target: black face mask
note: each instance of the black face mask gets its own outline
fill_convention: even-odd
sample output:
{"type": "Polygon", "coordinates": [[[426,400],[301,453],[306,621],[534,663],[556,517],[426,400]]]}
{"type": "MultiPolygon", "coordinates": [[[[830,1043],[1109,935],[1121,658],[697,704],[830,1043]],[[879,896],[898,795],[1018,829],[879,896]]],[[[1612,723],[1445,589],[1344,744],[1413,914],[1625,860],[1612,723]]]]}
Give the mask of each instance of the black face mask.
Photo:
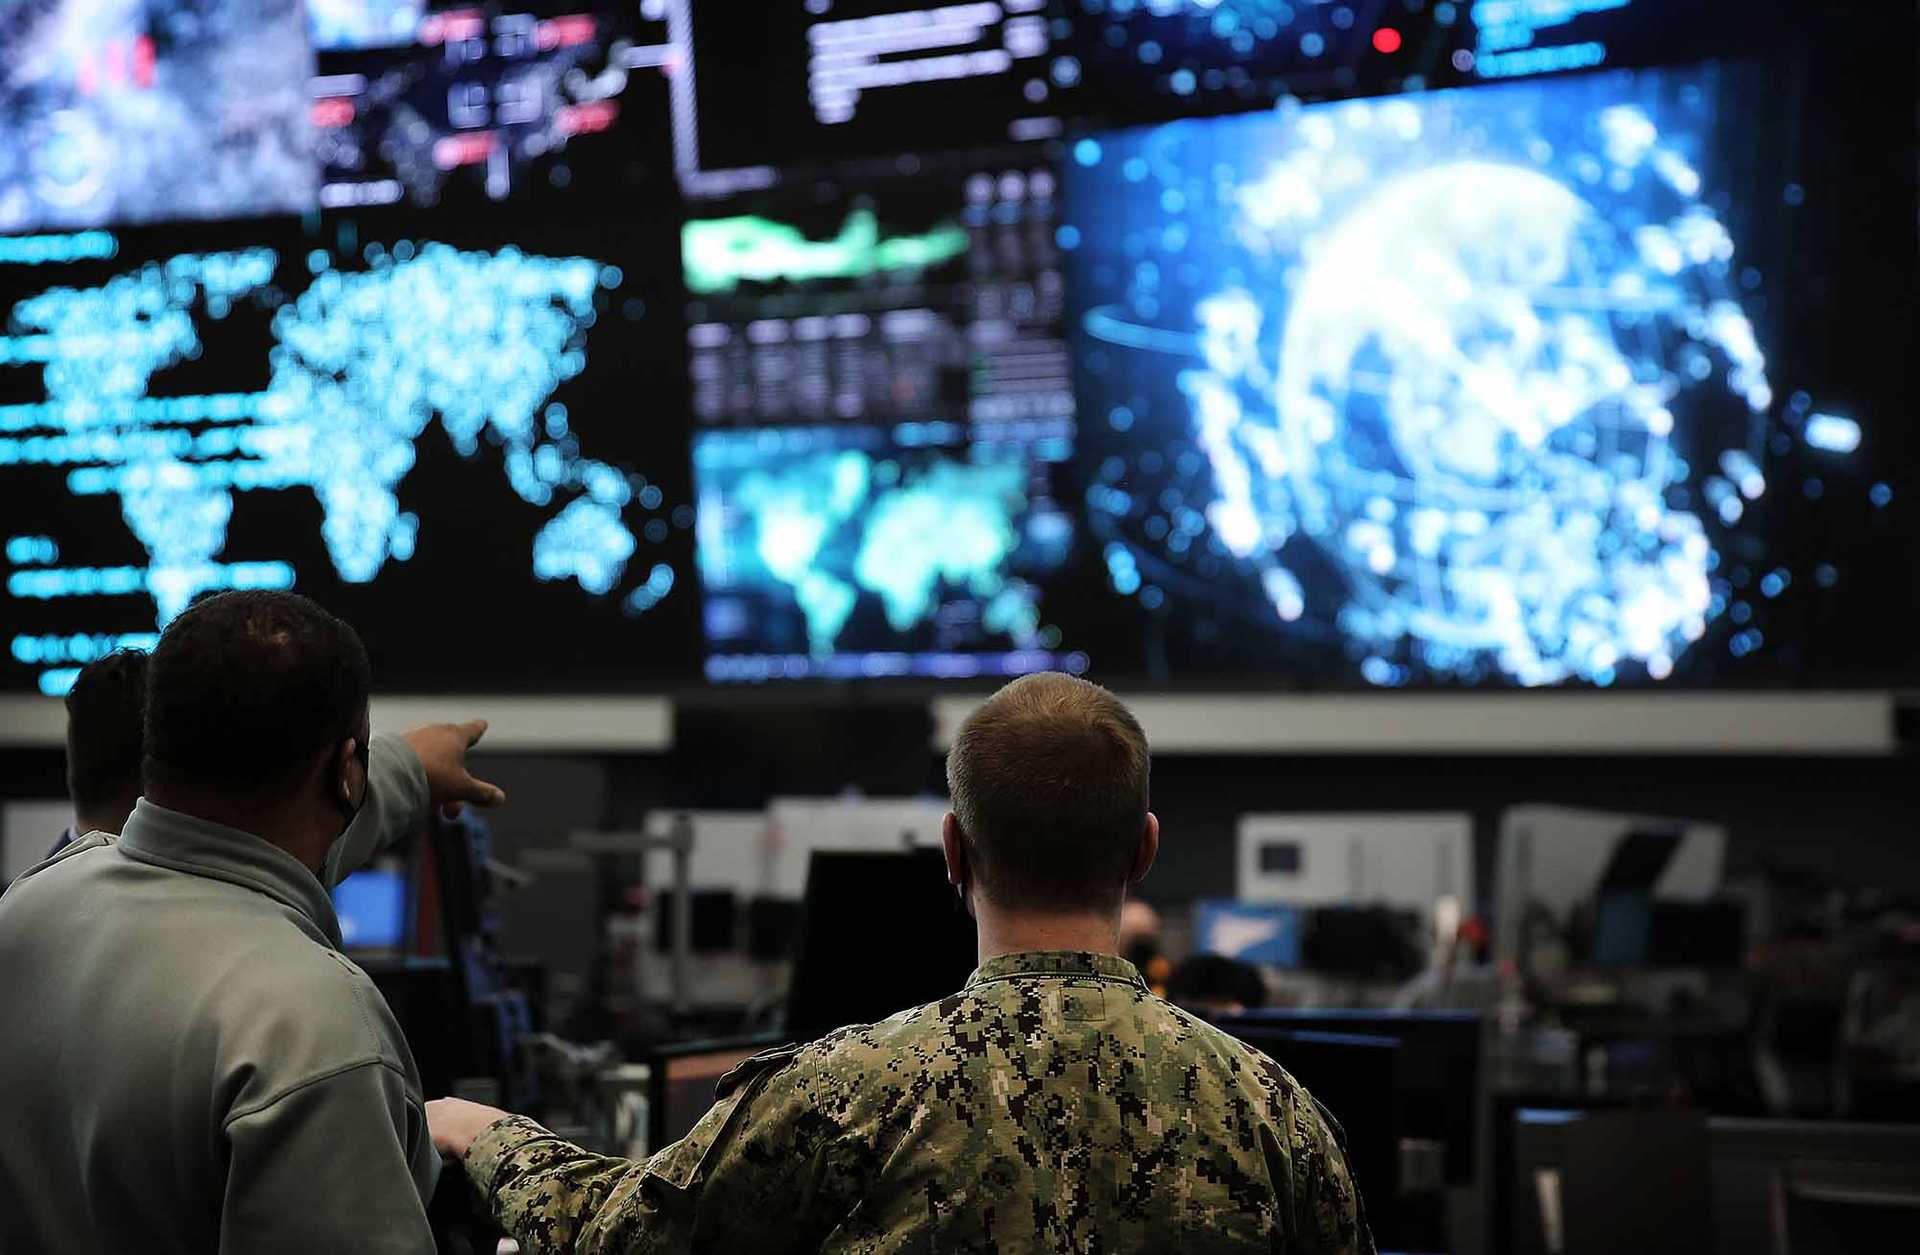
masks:
{"type": "Polygon", "coordinates": [[[335,803],[342,817],[342,832],[352,825],[364,803],[367,789],[371,786],[367,774],[370,769],[370,748],[366,740],[361,740],[357,745],[354,756],[361,764],[363,771],[363,791],[360,803],[351,803],[344,797],[335,795],[335,803]]]}

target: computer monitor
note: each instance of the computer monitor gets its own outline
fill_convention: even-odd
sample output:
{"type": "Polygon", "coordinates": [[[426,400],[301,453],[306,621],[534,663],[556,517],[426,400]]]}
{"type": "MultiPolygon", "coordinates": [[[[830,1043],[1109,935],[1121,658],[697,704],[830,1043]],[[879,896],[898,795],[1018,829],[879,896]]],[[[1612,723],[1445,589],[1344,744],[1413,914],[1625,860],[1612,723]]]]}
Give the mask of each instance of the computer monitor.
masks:
{"type": "Polygon", "coordinates": [[[1300,947],[1301,962],[1308,968],[1325,974],[1397,983],[1413,977],[1421,968],[1425,956],[1418,913],[1389,905],[1322,905],[1308,914],[1300,947]]]}
{"type": "MultiPolygon", "coordinates": [[[[1558,1251],[1566,1255],[1596,1255],[1624,1251],[1652,1255],[1710,1250],[1757,1250],[1768,1246],[1729,1244],[1725,1224],[1734,1210],[1726,1207],[1732,1186],[1722,1165],[1721,1136],[1709,1132],[1707,1116],[1699,1111],[1650,1109],[1586,1110],[1523,1108],[1515,1113],[1511,1130],[1513,1149],[1507,1168],[1508,1207],[1503,1214],[1509,1251],[1558,1251]]],[[[1754,1211],[1778,1211],[1778,1197],[1754,1211]]]]}
{"type": "Polygon", "coordinates": [[[791,959],[800,922],[801,905],[799,901],[775,896],[761,895],[749,899],[747,915],[747,951],[750,958],[764,963],[791,959]]]}
{"type": "Polygon", "coordinates": [[[1740,967],[1745,955],[1745,908],[1740,902],[1722,899],[1699,902],[1656,898],[1642,892],[1604,892],[1597,900],[1587,958],[1598,967],[1727,969],[1740,967]]]}
{"type": "Polygon", "coordinates": [[[335,887],[332,894],[344,947],[348,952],[389,952],[401,950],[407,942],[410,898],[407,873],[401,868],[367,868],[348,877],[335,887]]]}
{"type": "Polygon", "coordinates": [[[1219,955],[1258,965],[1291,968],[1300,966],[1304,910],[1282,903],[1255,903],[1208,899],[1193,904],[1195,949],[1202,953],[1219,955]]]}
{"type": "MultiPolygon", "coordinates": [[[[703,954],[729,953],[738,948],[738,897],[731,889],[695,889],[690,894],[690,944],[692,952],[703,954]]],[[[675,928],[674,915],[676,900],[672,893],[659,895],[655,929],[655,946],[663,951],[671,948],[675,928]]]]}
{"type": "Polygon", "coordinates": [[[787,1013],[787,1036],[805,1042],[847,1024],[869,1023],[958,991],[976,964],[975,927],[945,878],[943,858],[939,850],[925,849],[891,853],[815,851],[810,865],[787,1013]]]}
{"type": "Polygon", "coordinates": [[[1347,1034],[1388,1038],[1400,1042],[1397,1081],[1401,1136],[1441,1142],[1445,1147],[1445,1173],[1449,1185],[1472,1184],[1480,1090],[1482,1019],[1478,1013],[1459,1011],[1409,1011],[1342,1009],[1262,1009],[1215,1018],[1217,1026],[1246,1041],[1250,1034],[1292,1032],[1347,1034]]]}
{"type": "Polygon", "coordinates": [[[1279,1063],[1335,1117],[1344,1133],[1347,1160],[1373,1226],[1382,1232],[1392,1232],[1392,1213],[1398,1194],[1399,1141],[1402,1134],[1400,1062],[1403,1045],[1393,1037],[1341,1032],[1297,1031],[1246,1025],[1228,1030],[1279,1063]]]}

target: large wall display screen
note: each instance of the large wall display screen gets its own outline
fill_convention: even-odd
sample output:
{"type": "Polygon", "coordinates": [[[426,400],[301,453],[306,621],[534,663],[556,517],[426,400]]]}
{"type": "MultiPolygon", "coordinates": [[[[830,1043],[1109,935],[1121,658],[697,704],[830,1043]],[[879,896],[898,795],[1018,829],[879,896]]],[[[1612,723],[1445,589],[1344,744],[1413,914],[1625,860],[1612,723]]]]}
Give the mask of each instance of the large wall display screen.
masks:
{"type": "Polygon", "coordinates": [[[509,688],[673,676],[693,666],[692,506],[671,356],[646,359],[650,341],[672,354],[678,334],[653,325],[672,307],[647,285],[673,263],[633,244],[670,235],[571,223],[564,233],[412,227],[372,220],[335,222],[317,237],[286,221],[0,239],[0,604],[6,684],[61,691],[77,666],[118,645],[142,646],[199,593],[223,588],[287,587],[312,595],[359,626],[386,683],[414,688],[509,688]]]}
{"type": "Polygon", "coordinates": [[[962,677],[1086,665],[1051,616],[1050,594],[1075,548],[1076,524],[1054,486],[1073,454],[1073,399],[1061,321],[1064,307],[1056,233],[1058,172],[1029,153],[1012,153],[988,167],[964,166],[861,186],[752,198],[689,221],[683,236],[702,581],[710,679],[732,681],[806,677],[962,677]]]}
{"type": "Polygon", "coordinates": [[[59,693],[89,658],[155,637],[197,595],[233,587],[296,587],[360,625],[389,690],[583,690],[798,681],[968,682],[1057,667],[1139,689],[1880,688],[1920,676],[1920,557],[1911,366],[1920,247],[1912,5],[1759,0],[511,0],[0,0],[0,689],[59,693]]]}
{"type": "Polygon", "coordinates": [[[1897,343],[1912,335],[1911,293],[1883,276],[1913,273],[1912,201],[1868,208],[1831,150],[1809,164],[1781,90],[1747,67],[1710,67],[1587,75],[1306,107],[1083,137],[1072,147],[1063,227],[1089,533],[1103,543],[1114,589],[1143,604],[1149,672],[1278,672],[1316,683],[1548,685],[1778,680],[1902,663],[1913,606],[1913,550],[1897,516],[1909,482],[1900,389],[1887,387],[1897,343]],[[1886,232],[1863,252],[1832,228],[1886,232]]]}

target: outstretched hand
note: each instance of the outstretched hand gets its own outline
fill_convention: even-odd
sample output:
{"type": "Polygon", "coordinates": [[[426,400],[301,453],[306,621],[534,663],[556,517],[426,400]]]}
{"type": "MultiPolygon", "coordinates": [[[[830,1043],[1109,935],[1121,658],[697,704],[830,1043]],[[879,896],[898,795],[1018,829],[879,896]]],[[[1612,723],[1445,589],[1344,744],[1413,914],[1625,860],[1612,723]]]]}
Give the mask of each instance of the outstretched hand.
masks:
{"type": "Polygon", "coordinates": [[[508,1112],[482,1104],[456,1098],[442,1098],[426,1103],[426,1114],[433,1143],[443,1157],[464,1161],[474,1140],[491,1125],[508,1116],[508,1112]]]}
{"type": "Polygon", "coordinates": [[[482,739],[489,725],[484,719],[457,724],[430,724],[407,731],[402,737],[419,757],[425,769],[431,801],[450,818],[456,816],[465,802],[488,807],[504,804],[507,795],[498,786],[479,780],[470,773],[467,764],[467,752],[482,739]]]}

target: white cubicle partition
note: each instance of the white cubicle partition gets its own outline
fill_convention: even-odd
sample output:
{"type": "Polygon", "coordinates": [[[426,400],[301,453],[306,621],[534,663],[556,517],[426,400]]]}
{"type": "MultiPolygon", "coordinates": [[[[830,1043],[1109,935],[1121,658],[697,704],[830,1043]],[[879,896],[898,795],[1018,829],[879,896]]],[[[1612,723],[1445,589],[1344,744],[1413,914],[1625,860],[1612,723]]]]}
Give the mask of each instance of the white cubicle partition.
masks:
{"type": "Polygon", "coordinates": [[[819,850],[887,851],[940,845],[941,827],[947,807],[944,798],[893,798],[837,797],[833,798],[775,798],[768,807],[770,892],[783,896],[801,897],[812,852],[819,850]]]}
{"type": "Polygon", "coordinates": [[[1720,893],[1729,835],[1726,826],[1678,817],[1649,816],[1548,805],[1522,805],[1509,808],[1501,817],[1494,892],[1493,922],[1497,958],[1519,960],[1523,917],[1539,911],[1560,924],[1577,905],[1591,901],[1619,844],[1633,833],[1670,833],[1677,845],[1649,889],[1659,898],[1701,901],[1720,893]]]}
{"type": "Polygon", "coordinates": [[[1474,911],[1473,820],[1467,813],[1358,813],[1243,815],[1238,828],[1236,890],[1241,901],[1300,905],[1385,904],[1407,908],[1429,918],[1439,902],[1449,899],[1460,916],[1474,911]]]}

